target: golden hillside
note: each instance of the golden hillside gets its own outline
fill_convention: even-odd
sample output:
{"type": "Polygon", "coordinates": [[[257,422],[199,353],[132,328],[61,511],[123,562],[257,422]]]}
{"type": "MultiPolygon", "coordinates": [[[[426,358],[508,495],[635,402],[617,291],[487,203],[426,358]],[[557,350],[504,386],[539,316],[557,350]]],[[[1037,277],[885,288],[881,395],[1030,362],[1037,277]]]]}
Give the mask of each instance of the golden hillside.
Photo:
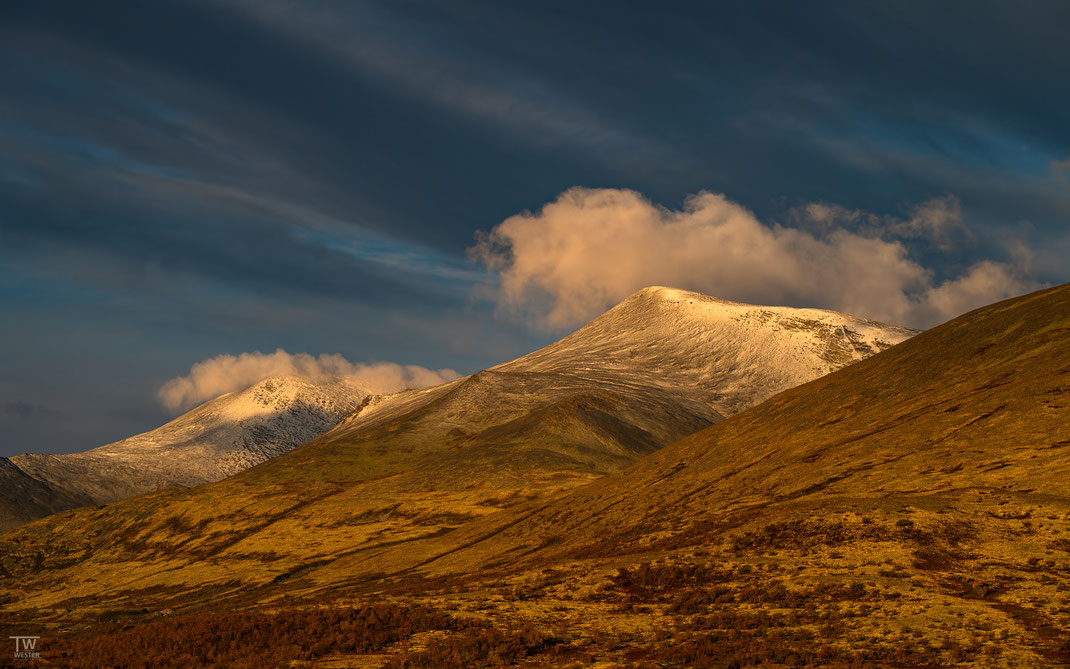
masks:
{"type": "MultiPolygon", "coordinates": [[[[760,405],[661,449],[624,471],[552,497],[523,501],[417,540],[342,550],[325,559],[297,561],[280,579],[268,558],[258,573],[249,559],[228,560],[240,541],[194,559],[180,543],[160,548],[149,571],[145,562],[123,557],[152,550],[151,535],[114,552],[74,554],[69,548],[32,565],[33,531],[57,533],[37,523],[9,536],[4,566],[25,588],[8,587],[8,611],[43,622],[86,615],[95,606],[129,611],[138,624],[126,630],[98,623],[54,647],[71,653],[163,630],[151,617],[161,607],[175,607],[170,629],[202,629],[206,612],[250,606],[261,618],[226,621],[240,630],[285,624],[288,630],[325,610],[368,624],[367,602],[390,603],[406,621],[416,606],[453,616],[418,628],[395,623],[381,628],[412,630],[357,649],[328,644],[314,653],[295,640],[290,659],[329,666],[494,666],[522,661],[532,666],[620,666],[1055,666],[1070,662],[1070,345],[1070,287],[1065,285],[977,310],[862,362],[773,397],[760,405]]],[[[247,523],[311,513],[315,503],[294,509],[282,500],[276,509],[249,508],[247,523]]],[[[105,513],[76,516],[79,523],[120,536],[105,513]]],[[[172,502],[162,495],[139,503],[140,514],[171,513],[172,502]]],[[[336,535],[325,538],[278,535],[277,542],[323,542],[336,535]]],[[[208,486],[200,504],[227,503],[208,486]]],[[[191,545],[203,541],[193,525],[182,529],[191,545]]],[[[330,498],[329,483],[304,484],[330,498]]]]}

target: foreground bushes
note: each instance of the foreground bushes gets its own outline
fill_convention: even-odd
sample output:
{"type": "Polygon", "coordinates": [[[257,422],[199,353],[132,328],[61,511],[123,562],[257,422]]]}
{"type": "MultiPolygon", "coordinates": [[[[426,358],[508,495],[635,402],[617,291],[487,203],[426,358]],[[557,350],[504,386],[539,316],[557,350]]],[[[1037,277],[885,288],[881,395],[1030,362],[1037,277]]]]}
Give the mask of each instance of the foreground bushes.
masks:
{"type": "Polygon", "coordinates": [[[484,627],[484,623],[458,618],[429,607],[388,604],[375,604],[356,607],[283,610],[277,613],[245,612],[180,617],[139,624],[125,629],[110,627],[87,636],[56,639],[43,649],[42,658],[73,668],[132,667],[190,668],[195,667],[259,668],[288,666],[293,660],[310,660],[329,653],[371,653],[419,632],[434,630],[460,631],[484,627]]]}
{"type": "Polygon", "coordinates": [[[411,669],[424,668],[447,669],[465,669],[471,667],[497,667],[512,664],[522,659],[553,651],[558,644],[559,640],[529,625],[506,630],[492,629],[471,630],[466,633],[430,641],[425,651],[404,654],[387,665],[390,669],[411,669]]]}

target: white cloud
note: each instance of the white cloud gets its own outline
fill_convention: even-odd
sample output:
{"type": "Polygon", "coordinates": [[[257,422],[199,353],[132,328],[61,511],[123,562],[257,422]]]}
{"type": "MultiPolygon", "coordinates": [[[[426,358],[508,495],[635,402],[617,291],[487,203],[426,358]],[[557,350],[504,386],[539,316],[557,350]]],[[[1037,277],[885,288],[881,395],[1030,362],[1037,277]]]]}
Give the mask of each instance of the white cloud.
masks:
{"type": "Polygon", "coordinates": [[[574,325],[593,317],[642,287],[659,284],[700,291],[722,298],[755,303],[820,306],[863,315],[893,323],[928,327],[980,305],[1028,291],[1036,286],[1010,264],[987,261],[971,266],[960,276],[937,285],[933,273],[909,257],[906,247],[894,237],[925,236],[940,240],[961,225],[961,213],[954,197],[943,198],[918,206],[909,219],[892,221],[895,229],[886,234],[848,229],[834,225],[845,217],[870,227],[881,223],[878,217],[829,205],[814,205],[811,214],[827,223],[819,231],[763,224],[749,211],[718,194],[706,192],[690,197],[679,212],[658,206],[631,190],[572,188],[536,213],[526,212],[509,218],[481,237],[469,254],[500,274],[500,286],[493,295],[502,310],[528,311],[541,326],[559,328],[574,325]]]}
{"type": "Polygon", "coordinates": [[[916,318],[923,322],[938,323],[983,305],[1022,293],[1037,286],[1024,282],[1007,264],[988,261],[983,261],[974,265],[963,275],[936,286],[930,287],[914,306],[913,310],[916,318]]]}
{"type": "Polygon", "coordinates": [[[281,349],[269,354],[257,352],[218,356],[192,365],[189,374],[169,380],[157,392],[162,405],[173,411],[186,409],[223,394],[244,389],[264,379],[275,376],[295,376],[314,381],[325,381],[341,377],[374,394],[392,393],[405,389],[436,385],[458,378],[459,374],[451,369],[432,370],[419,366],[385,362],[367,363],[351,363],[339,354],[314,356],[304,353],[291,354],[281,349]]]}

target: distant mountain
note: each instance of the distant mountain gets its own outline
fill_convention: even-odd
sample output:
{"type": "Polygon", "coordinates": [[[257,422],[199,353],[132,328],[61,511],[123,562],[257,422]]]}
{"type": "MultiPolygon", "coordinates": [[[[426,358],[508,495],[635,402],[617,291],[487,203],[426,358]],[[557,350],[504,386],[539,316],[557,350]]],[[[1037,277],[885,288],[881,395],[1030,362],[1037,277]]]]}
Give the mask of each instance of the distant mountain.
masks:
{"type": "MultiPolygon", "coordinates": [[[[371,556],[417,540],[442,535],[479,517],[591,481],[624,468],[660,448],[792,386],[817,377],[909,338],[913,331],[829,311],[743,305],[664,287],[644,289],[561,341],[522,358],[437,387],[369,398],[334,428],[290,452],[217,483],[190,490],[173,490],[93,509],[61,514],[8,535],[12,553],[0,553],[0,564],[14,573],[26,558],[38,565],[43,590],[61,583],[66,592],[100,593],[104,583],[120,592],[148,573],[155,587],[192,580],[261,583],[277,578],[289,581],[309,565],[357,554],[371,556]]],[[[56,593],[28,597],[41,606],[56,593]]],[[[26,593],[38,587],[23,581],[26,593]]]]}
{"type": "Polygon", "coordinates": [[[241,392],[230,393],[211,400],[157,429],[88,451],[70,454],[22,454],[0,462],[0,475],[21,483],[0,487],[0,528],[77,506],[101,504],[173,486],[191,486],[219,480],[277,456],[331,428],[369,396],[367,392],[340,378],[318,384],[294,377],[278,377],[266,379],[241,392]]]}

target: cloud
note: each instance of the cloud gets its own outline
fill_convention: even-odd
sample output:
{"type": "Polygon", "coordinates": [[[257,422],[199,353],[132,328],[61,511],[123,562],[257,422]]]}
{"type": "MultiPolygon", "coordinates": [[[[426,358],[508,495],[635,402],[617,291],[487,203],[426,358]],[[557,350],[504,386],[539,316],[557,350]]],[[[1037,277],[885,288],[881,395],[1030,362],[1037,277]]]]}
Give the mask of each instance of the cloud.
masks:
{"type": "Polygon", "coordinates": [[[242,390],[264,379],[275,376],[295,376],[314,381],[329,381],[340,377],[374,394],[391,393],[406,389],[437,385],[458,378],[459,374],[451,369],[433,370],[414,365],[403,365],[387,362],[365,363],[351,363],[339,354],[322,354],[317,357],[304,353],[290,354],[281,348],[272,353],[248,352],[237,355],[222,355],[194,364],[189,374],[169,380],[158,390],[158,397],[162,404],[172,411],[187,409],[200,403],[226,393],[242,390]]]}
{"type": "Polygon", "coordinates": [[[974,265],[963,275],[928,289],[921,300],[914,305],[914,316],[921,322],[938,323],[983,305],[1005,298],[1017,295],[1039,286],[1022,280],[1008,264],[989,261],[983,261],[974,265]]]}
{"type": "Polygon", "coordinates": [[[931,244],[942,251],[950,251],[959,240],[972,238],[965,225],[959,200],[951,194],[931,199],[913,207],[906,218],[879,215],[861,210],[846,208],[832,203],[811,203],[794,211],[792,218],[806,228],[818,233],[826,233],[839,228],[847,229],[860,235],[888,240],[920,240],[931,244]]]}
{"type": "Polygon", "coordinates": [[[667,148],[654,140],[622,128],[560,91],[544,78],[506,66],[506,60],[466,56],[459,44],[445,50],[428,50],[437,39],[412,40],[419,30],[419,21],[406,20],[365,4],[356,12],[309,11],[307,4],[290,0],[220,0],[225,4],[267,27],[318,50],[331,54],[347,67],[405,90],[408,94],[452,112],[492,124],[513,133],[518,138],[537,145],[556,143],[572,146],[580,145],[590,150],[609,149],[620,160],[639,154],[645,157],[666,155],[667,148]]]}
{"type": "MultiPolygon", "coordinates": [[[[718,194],[703,192],[688,198],[682,210],[674,211],[654,204],[632,190],[572,188],[536,213],[526,212],[509,218],[478,238],[469,255],[500,275],[500,284],[493,295],[501,310],[527,311],[544,328],[563,328],[589,319],[642,287],[659,284],[696,290],[727,299],[764,304],[788,304],[826,307],[905,325],[927,327],[984,304],[1035,288],[1014,265],[986,260],[968,268],[962,275],[937,284],[931,271],[909,257],[905,244],[891,236],[929,235],[939,238],[962,222],[957,201],[950,197],[921,205],[884,235],[830,226],[821,231],[763,224],[749,211],[718,194]]],[[[820,204],[813,212],[833,223],[844,216],[866,218],[865,227],[880,223],[867,215],[820,204]]]]}

